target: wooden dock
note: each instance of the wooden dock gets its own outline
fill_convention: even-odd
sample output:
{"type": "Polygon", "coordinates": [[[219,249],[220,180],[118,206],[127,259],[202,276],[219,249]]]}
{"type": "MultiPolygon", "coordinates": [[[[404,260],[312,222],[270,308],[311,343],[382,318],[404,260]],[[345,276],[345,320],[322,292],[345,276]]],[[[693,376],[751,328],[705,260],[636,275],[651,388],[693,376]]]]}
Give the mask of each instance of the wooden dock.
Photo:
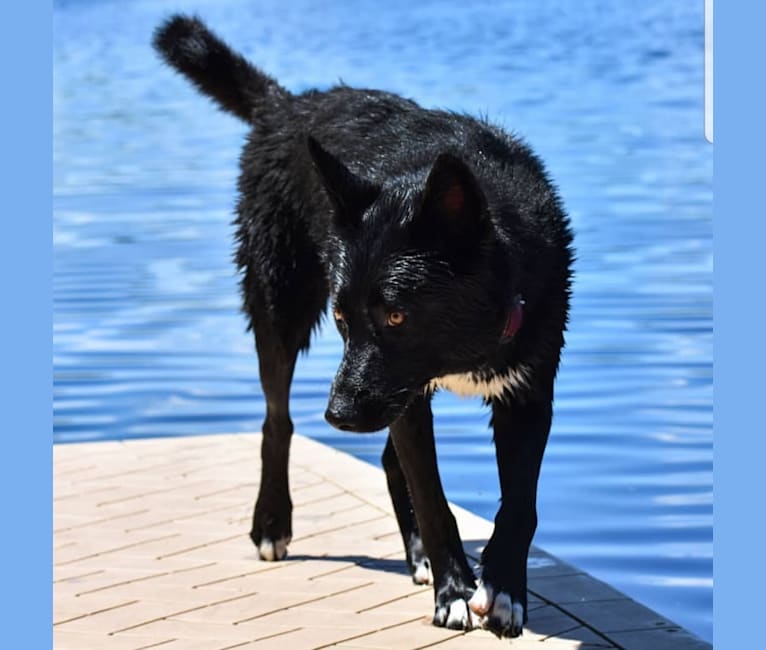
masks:
{"type": "MultiPolygon", "coordinates": [[[[391,649],[395,648],[496,649],[510,645],[517,650],[539,647],[540,642],[552,650],[623,648],[627,650],[706,649],[711,646],[605,584],[535,547],[529,561],[529,623],[521,638],[501,641],[485,630],[462,632],[432,627],[433,601],[432,588],[413,585],[407,573],[403,550],[381,469],[299,435],[294,437],[291,461],[291,487],[294,505],[293,539],[286,562],[260,562],[247,535],[258,484],[260,435],[238,434],[58,445],[54,449],[54,646],[58,650],[137,650],[141,649],[192,650],[339,648],[391,649]]],[[[475,562],[492,529],[491,523],[453,505],[467,553],[475,562]]]]}

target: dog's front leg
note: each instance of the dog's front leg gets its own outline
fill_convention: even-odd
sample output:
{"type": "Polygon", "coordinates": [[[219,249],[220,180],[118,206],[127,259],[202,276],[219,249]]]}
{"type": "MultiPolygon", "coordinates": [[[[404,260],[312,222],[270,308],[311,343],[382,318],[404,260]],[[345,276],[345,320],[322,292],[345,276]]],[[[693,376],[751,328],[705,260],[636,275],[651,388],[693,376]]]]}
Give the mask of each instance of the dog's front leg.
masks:
{"type": "Polygon", "coordinates": [[[468,565],[462,546],[455,519],[450,510],[443,491],[438,471],[434,439],[430,397],[420,395],[390,427],[390,435],[409,490],[417,522],[433,573],[435,601],[434,625],[457,629],[470,629],[478,625],[479,619],[469,611],[467,603],[475,589],[474,576],[468,565]]]}
{"type": "Polygon", "coordinates": [[[389,436],[382,457],[382,462],[386,475],[389,491],[405,549],[407,564],[415,584],[433,584],[433,577],[429,561],[418,528],[406,481],[390,435],[389,436]]]}
{"type": "Polygon", "coordinates": [[[493,425],[502,499],[500,508],[496,516],[493,534],[482,555],[482,574],[479,586],[470,602],[471,609],[477,614],[485,616],[484,625],[499,636],[518,637],[527,618],[527,561],[529,548],[537,525],[536,502],[537,483],[543,454],[551,424],[551,399],[520,402],[514,400],[493,403],[493,425]]]}

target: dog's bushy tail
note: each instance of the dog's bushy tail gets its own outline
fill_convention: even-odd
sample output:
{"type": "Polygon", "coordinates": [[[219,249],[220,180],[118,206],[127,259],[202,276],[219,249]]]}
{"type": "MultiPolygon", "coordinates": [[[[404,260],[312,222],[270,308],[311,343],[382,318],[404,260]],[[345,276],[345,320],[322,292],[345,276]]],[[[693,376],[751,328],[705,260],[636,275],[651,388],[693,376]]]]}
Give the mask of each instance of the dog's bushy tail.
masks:
{"type": "Polygon", "coordinates": [[[178,14],[170,17],[154,31],[153,45],[167,63],[188,78],[203,93],[213,98],[225,109],[245,121],[250,122],[254,103],[260,98],[267,95],[288,96],[288,92],[273,79],[257,69],[209,30],[199,18],[178,14]]]}

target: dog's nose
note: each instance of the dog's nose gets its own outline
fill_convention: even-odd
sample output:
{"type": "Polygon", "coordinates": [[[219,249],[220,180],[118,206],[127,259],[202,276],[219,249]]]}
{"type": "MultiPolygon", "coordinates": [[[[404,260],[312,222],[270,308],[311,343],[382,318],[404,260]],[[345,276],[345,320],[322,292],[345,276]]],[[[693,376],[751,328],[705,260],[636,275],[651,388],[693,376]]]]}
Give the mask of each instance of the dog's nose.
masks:
{"type": "Polygon", "coordinates": [[[331,404],[327,409],[325,413],[325,420],[334,427],[344,431],[353,431],[357,428],[353,414],[347,410],[331,404]]]}
{"type": "Polygon", "coordinates": [[[341,386],[335,386],[331,393],[325,416],[326,421],[334,427],[344,431],[359,431],[363,429],[369,394],[368,389],[350,391],[341,386]]]}

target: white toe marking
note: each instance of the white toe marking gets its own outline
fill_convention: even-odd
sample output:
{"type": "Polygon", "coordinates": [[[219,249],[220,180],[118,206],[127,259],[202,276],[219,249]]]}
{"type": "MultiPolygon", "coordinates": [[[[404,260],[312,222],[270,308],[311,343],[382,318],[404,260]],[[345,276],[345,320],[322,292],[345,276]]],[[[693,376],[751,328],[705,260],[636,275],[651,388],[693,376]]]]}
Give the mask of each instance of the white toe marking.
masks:
{"type": "Polygon", "coordinates": [[[424,560],[415,564],[415,569],[413,575],[414,580],[417,584],[428,585],[433,584],[433,575],[428,560],[424,560]]]}
{"type": "Polygon", "coordinates": [[[262,560],[270,561],[274,561],[274,546],[271,540],[266,539],[262,539],[258,548],[259,554],[262,560]]]}
{"type": "Polygon", "coordinates": [[[481,627],[481,619],[470,610],[466,601],[461,598],[450,603],[446,621],[442,620],[442,624],[451,629],[460,629],[469,630],[481,627]]]}
{"type": "Polygon", "coordinates": [[[474,613],[469,606],[468,613],[470,625],[466,629],[480,629],[482,626],[482,617],[474,613]]]}
{"type": "Polygon", "coordinates": [[[477,589],[470,600],[469,605],[472,611],[479,615],[485,615],[490,609],[493,603],[494,595],[491,585],[485,584],[480,581],[477,589]]]}
{"type": "Polygon", "coordinates": [[[267,538],[261,540],[258,548],[260,559],[267,561],[275,561],[283,559],[286,555],[288,540],[287,538],[280,538],[274,542],[267,538]]]}
{"type": "Polygon", "coordinates": [[[449,606],[449,612],[447,618],[447,626],[449,627],[456,624],[464,628],[468,619],[468,610],[466,602],[461,599],[452,602],[449,606]]]}

